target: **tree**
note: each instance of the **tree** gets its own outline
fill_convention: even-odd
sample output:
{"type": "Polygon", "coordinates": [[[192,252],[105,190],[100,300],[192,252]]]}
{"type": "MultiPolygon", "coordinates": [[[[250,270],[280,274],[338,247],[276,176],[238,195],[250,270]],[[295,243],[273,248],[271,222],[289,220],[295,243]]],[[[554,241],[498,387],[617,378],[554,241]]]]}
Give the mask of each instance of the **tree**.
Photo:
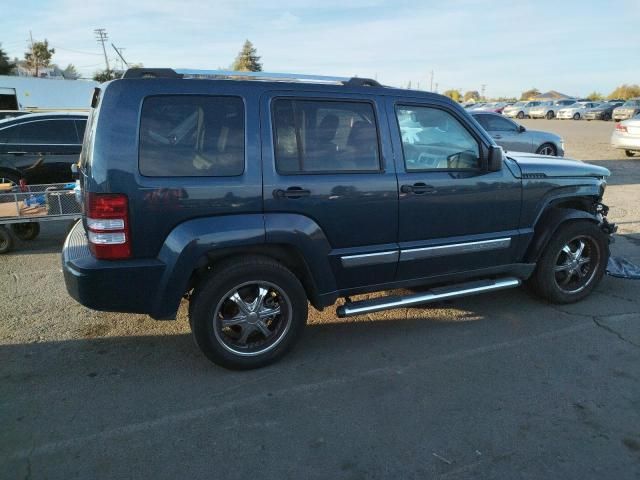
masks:
{"type": "Polygon", "coordinates": [[[586,98],[591,101],[597,101],[604,100],[604,95],[601,94],[601,93],[594,91],[590,93],[586,98]]]}
{"type": "Polygon", "coordinates": [[[257,51],[253,45],[249,40],[246,40],[241,50],[232,65],[232,70],[237,71],[242,71],[257,72],[262,71],[262,65],[260,62],[261,57],[257,55],[257,51]]]}
{"type": "Polygon", "coordinates": [[[634,84],[626,85],[628,84],[623,84],[615,89],[607,98],[612,99],[622,99],[627,100],[627,99],[640,96],[640,85],[634,84]]]}
{"type": "Polygon", "coordinates": [[[94,73],[93,78],[93,80],[100,82],[106,82],[118,78],[118,76],[114,71],[110,70],[101,70],[103,71],[98,71],[94,73]]]}
{"type": "Polygon", "coordinates": [[[73,64],[68,64],[68,65],[62,72],[64,78],[74,80],[79,79],[80,75],[73,64]]]}
{"type": "Polygon", "coordinates": [[[2,48],[0,48],[0,75],[7,75],[11,73],[11,72],[15,66],[15,64],[10,61],[9,58],[2,48]]]}
{"type": "Polygon", "coordinates": [[[533,97],[540,95],[540,91],[536,88],[532,88],[532,89],[522,92],[520,99],[521,100],[529,100],[533,97]]]}
{"type": "Polygon", "coordinates": [[[25,54],[25,59],[28,67],[34,72],[34,76],[38,78],[40,68],[45,68],[50,65],[52,56],[55,52],[55,48],[49,48],[48,42],[46,39],[42,42],[34,42],[25,54]]]}
{"type": "Polygon", "coordinates": [[[462,96],[459,90],[451,89],[446,91],[442,94],[448,97],[457,102],[459,102],[462,96]]]}
{"type": "Polygon", "coordinates": [[[480,95],[478,91],[466,91],[464,95],[463,100],[466,102],[472,100],[476,102],[480,100],[480,95]]]}

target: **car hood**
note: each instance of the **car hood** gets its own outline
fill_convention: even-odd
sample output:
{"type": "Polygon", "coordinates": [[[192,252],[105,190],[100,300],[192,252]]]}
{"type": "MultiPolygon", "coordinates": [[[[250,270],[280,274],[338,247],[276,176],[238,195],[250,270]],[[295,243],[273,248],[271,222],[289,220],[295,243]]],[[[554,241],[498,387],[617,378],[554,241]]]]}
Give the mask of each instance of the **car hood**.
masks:
{"type": "Polygon", "coordinates": [[[521,170],[523,177],[537,178],[554,177],[609,177],[610,171],[606,168],[574,160],[570,160],[560,157],[553,157],[533,154],[522,152],[508,152],[507,157],[515,161],[521,170]]]}

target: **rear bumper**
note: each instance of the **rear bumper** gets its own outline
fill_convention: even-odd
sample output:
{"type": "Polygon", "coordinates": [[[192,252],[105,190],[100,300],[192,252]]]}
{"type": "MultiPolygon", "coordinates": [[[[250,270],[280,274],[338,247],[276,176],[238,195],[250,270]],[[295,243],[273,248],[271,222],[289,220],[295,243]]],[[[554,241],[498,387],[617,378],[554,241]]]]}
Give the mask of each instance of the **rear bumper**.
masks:
{"type": "Polygon", "coordinates": [[[611,146],[616,149],[635,150],[633,151],[640,150],[640,137],[635,136],[623,135],[618,134],[614,129],[611,138],[611,146]]]}
{"type": "Polygon", "coordinates": [[[155,311],[157,302],[155,297],[166,265],[156,259],[113,261],[99,260],[93,257],[89,250],[87,238],[82,222],[77,222],[68,235],[62,249],[62,264],[66,288],[71,297],[83,305],[94,310],[149,314],[155,318],[162,318],[163,314],[155,311]]]}

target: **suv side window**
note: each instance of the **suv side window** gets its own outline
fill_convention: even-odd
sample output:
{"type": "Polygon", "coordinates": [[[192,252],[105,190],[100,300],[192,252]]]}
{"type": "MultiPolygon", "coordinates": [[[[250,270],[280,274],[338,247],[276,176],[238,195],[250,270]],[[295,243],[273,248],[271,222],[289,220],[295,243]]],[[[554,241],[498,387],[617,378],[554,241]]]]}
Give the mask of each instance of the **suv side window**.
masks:
{"type": "Polygon", "coordinates": [[[395,111],[402,139],[405,167],[408,172],[415,171],[438,169],[448,169],[455,170],[480,168],[480,150],[478,142],[460,122],[448,112],[436,108],[417,106],[398,106],[395,111]]]}
{"type": "Polygon", "coordinates": [[[187,177],[208,176],[234,176],[243,174],[245,159],[244,102],[240,97],[185,95],[164,95],[147,97],[143,104],[140,123],[139,168],[141,174],[147,176],[183,176],[187,177]]]}
{"type": "Polygon", "coordinates": [[[376,121],[373,106],[365,102],[279,99],[273,102],[274,141],[277,172],[284,174],[292,174],[310,172],[368,172],[380,170],[379,142],[376,121]]]}
{"type": "Polygon", "coordinates": [[[30,122],[14,126],[8,130],[8,134],[7,143],[18,144],[57,145],[63,144],[70,145],[76,145],[80,143],[75,127],[74,120],[43,120],[30,122]]]}

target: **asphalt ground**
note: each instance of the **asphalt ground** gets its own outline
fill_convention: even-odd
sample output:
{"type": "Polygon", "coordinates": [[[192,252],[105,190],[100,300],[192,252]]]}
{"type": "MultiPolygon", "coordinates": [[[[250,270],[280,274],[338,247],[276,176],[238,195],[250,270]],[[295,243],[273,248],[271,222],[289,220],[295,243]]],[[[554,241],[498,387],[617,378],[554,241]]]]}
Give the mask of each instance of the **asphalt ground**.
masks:
{"type": "MultiPolygon", "coordinates": [[[[457,300],[425,308],[409,308],[339,320],[332,309],[311,312],[307,330],[296,350],[275,365],[251,372],[230,372],[209,363],[192,343],[184,304],[176,322],[156,322],[144,316],[94,312],[75,303],[65,292],[59,256],[66,225],[48,224],[36,241],[19,244],[16,251],[0,259],[0,478],[67,479],[133,478],[248,479],[499,478],[640,479],[640,282],[606,277],[588,300],[569,306],[546,305],[523,288],[457,300]]],[[[526,127],[553,131],[565,137],[567,156],[606,166],[613,173],[605,198],[620,229],[612,253],[640,263],[640,158],[628,159],[607,145],[613,122],[524,120],[526,127]]]]}

